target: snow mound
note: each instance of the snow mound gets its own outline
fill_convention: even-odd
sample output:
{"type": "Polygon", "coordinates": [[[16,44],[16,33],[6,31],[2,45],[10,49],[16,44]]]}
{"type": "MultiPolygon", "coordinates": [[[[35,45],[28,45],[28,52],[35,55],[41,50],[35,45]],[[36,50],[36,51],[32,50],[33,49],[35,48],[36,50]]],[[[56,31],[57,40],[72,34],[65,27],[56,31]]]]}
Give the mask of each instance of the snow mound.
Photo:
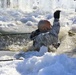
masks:
{"type": "Polygon", "coordinates": [[[46,53],[41,57],[34,56],[28,59],[26,59],[22,62],[17,64],[17,70],[22,73],[21,75],[25,75],[23,74],[27,75],[51,75],[49,74],[54,75],[62,75],[60,74],[65,75],[75,75],[76,73],[76,67],[74,66],[76,66],[75,62],[76,64],[76,59],[67,57],[66,55],[53,56],[49,53],[46,53]]]}
{"type": "MultiPolygon", "coordinates": [[[[44,51],[41,51],[39,52],[40,55],[37,54],[39,53],[32,52],[33,53],[27,52],[30,54],[28,56],[30,57],[26,57],[22,60],[17,60],[9,61],[5,63],[4,62],[0,62],[0,75],[10,75],[11,72],[11,75],[15,75],[13,74],[20,75],[76,75],[76,58],[72,58],[67,56],[68,55],[63,54],[59,55],[55,55],[54,53],[44,52],[45,49],[46,52],[48,50],[44,47],[40,50],[43,50],[44,51]],[[30,55],[32,56],[29,56],[30,55]]],[[[28,54],[25,53],[24,55],[26,56],[28,54]]]]}

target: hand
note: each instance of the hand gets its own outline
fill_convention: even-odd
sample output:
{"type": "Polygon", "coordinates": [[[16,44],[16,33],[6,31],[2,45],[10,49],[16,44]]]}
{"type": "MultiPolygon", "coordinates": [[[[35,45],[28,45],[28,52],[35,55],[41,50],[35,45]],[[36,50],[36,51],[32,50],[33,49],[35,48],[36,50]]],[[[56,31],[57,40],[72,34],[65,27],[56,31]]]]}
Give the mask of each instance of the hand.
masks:
{"type": "Polygon", "coordinates": [[[60,12],[62,11],[58,10],[54,12],[54,17],[55,19],[59,19],[60,17],[60,12]]]}

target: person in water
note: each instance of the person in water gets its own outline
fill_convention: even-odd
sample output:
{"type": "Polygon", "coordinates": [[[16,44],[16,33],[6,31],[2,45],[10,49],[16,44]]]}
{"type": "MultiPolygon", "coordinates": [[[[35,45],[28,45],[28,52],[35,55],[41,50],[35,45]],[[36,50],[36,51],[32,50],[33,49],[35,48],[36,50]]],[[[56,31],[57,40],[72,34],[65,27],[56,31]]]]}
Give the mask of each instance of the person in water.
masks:
{"type": "Polygon", "coordinates": [[[58,39],[58,35],[60,30],[60,21],[59,23],[60,13],[62,11],[58,10],[54,12],[54,19],[53,26],[51,25],[49,21],[45,20],[40,20],[38,24],[38,29],[37,30],[32,32],[30,36],[30,39],[33,40],[33,49],[39,51],[42,46],[46,46],[49,47],[51,45],[55,47],[56,48],[58,48],[60,44],[58,39]]]}

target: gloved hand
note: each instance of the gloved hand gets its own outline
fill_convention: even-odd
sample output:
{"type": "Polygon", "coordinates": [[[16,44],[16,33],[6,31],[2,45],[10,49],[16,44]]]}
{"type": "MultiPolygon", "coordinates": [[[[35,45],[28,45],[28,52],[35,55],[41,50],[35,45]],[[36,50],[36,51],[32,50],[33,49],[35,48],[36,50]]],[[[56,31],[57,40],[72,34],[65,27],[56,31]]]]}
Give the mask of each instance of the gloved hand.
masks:
{"type": "Polygon", "coordinates": [[[54,19],[59,19],[60,17],[60,12],[62,11],[58,10],[54,12],[54,19]]]}

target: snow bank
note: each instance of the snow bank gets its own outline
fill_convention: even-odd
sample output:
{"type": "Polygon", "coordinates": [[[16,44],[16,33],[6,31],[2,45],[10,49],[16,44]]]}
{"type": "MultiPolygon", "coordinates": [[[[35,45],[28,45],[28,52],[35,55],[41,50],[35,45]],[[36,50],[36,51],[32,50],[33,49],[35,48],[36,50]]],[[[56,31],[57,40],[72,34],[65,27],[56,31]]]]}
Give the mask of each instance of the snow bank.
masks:
{"type": "MultiPolygon", "coordinates": [[[[29,13],[31,12],[27,13],[28,12],[23,13],[22,11],[18,10],[1,10],[0,8],[0,16],[1,14],[0,19],[0,27],[1,31],[10,32],[15,32],[13,33],[18,32],[22,32],[23,33],[27,32],[31,32],[36,29],[39,21],[43,19],[44,20],[45,19],[49,21],[50,21],[51,24],[53,24],[53,14],[55,10],[52,9],[52,11],[46,12],[38,11],[38,10],[34,12],[29,13]]],[[[73,14],[75,14],[75,12],[70,11],[70,14],[69,11],[65,11],[64,9],[61,9],[62,13],[61,11],[61,19],[60,17],[61,22],[61,26],[66,27],[64,26],[68,26],[72,24],[75,24],[75,18],[73,14]],[[66,18],[63,17],[66,16],[66,18]]]]}
{"type": "Polygon", "coordinates": [[[31,32],[37,28],[37,26],[38,22],[42,19],[48,19],[48,20],[52,18],[52,14],[48,13],[45,13],[37,11],[33,13],[34,12],[28,13],[23,13],[22,11],[18,10],[0,10],[0,16],[1,14],[0,19],[0,29],[2,32],[13,33],[27,33],[31,32]]]}
{"type": "Polygon", "coordinates": [[[60,55],[56,56],[50,53],[46,52],[43,56],[39,57],[40,56],[31,56],[31,58],[26,58],[22,61],[16,61],[16,60],[9,62],[3,63],[5,62],[0,62],[0,75],[11,75],[9,74],[14,75],[14,74],[19,75],[76,75],[76,58],[71,58],[63,54],[64,55],[60,55]]]}

